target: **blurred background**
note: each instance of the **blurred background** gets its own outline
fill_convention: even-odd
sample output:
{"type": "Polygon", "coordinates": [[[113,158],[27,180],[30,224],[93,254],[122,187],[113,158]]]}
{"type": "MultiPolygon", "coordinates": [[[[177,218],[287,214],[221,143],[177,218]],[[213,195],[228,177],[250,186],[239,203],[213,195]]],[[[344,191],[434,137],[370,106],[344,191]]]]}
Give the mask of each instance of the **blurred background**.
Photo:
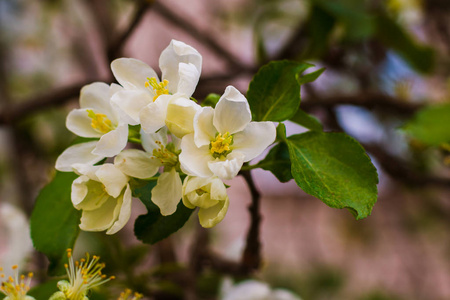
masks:
{"type": "MultiPolygon", "coordinates": [[[[269,172],[258,170],[252,172],[262,197],[262,266],[256,277],[276,287],[288,288],[307,300],[328,299],[386,300],[391,299],[450,299],[450,162],[449,149],[430,148],[404,135],[400,128],[420,107],[450,101],[450,2],[446,0],[335,0],[192,0],[188,1],[74,0],[0,0],[0,265],[19,263],[37,274],[35,284],[48,280],[45,273],[46,259],[32,250],[27,223],[39,190],[53,177],[55,159],[75,138],[64,126],[67,112],[77,107],[80,87],[94,81],[115,82],[108,64],[117,57],[132,57],[142,60],[158,71],[159,53],[175,38],[196,48],[203,56],[202,75],[194,97],[200,101],[210,93],[222,94],[226,86],[232,84],[245,93],[252,77],[260,67],[271,60],[288,59],[306,61],[327,69],[317,81],[303,86],[301,107],[324,122],[326,131],[343,131],[355,137],[367,150],[379,172],[379,198],[370,217],[357,222],[348,211],[333,209],[301,191],[293,181],[282,184],[269,172]]],[[[199,236],[208,241],[213,252],[225,260],[238,260],[244,247],[249,221],[250,192],[244,180],[238,177],[229,182],[230,208],[225,220],[208,232],[198,229],[196,216],[192,216],[186,227],[158,246],[144,246],[133,236],[133,219],[146,211],[144,206],[136,200],[132,218],[126,228],[111,238],[102,234],[82,233],[75,248],[78,253],[89,251],[103,254],[109,273],[119,277],[115,285],[118,291],[125,286],[137,290],[164,291],[172,296],[160,299],[182,299],[183,285],[171,277],[178,269],[192,263],[192,250],[199,236]]],[[[196,280],[198,299],[214,299],[223,273],[211,267],[196,280]]],[[[306,130],[292,123],[288,125],[288,135],[306,130]]]]}

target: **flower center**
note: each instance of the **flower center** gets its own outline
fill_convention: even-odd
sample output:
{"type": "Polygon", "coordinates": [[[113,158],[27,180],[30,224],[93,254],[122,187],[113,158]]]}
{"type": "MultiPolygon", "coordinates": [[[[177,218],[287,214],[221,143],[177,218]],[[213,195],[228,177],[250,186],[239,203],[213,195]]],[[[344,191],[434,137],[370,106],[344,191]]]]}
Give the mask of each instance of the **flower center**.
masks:
{"type": "MultiPolygon", "coordinates": [[[[30,287],[31,278],[33,277],[33,273],[29,273],[27,276],[23,275],[18,276],[18,266],[14,265],[12,268],[14,272],[14,278],[10,276],[5,281],[1,282],[0,292],[7,296],[11,300],[21,300],[26,299],[26,295],[30,287]]],[[[0,268],[0,278],[4,278],[3,270],[4,269],[0,268]]]]}
{"type": "Polygon", "coordinates": [[[233,136],[228,132],[224,133],[226,134],[217,133],[215,139],[216,140],[211,141],[209,148],[211,153],[214,158],[225,158],[228,154],[232,152],[232,150],[230,147],[233,143],[233,136]]]}
{"type": "Polygon", "coordinates": [[[159,96],[166,94],[168,95],[169,94],[169,90],[166,88],[169,82],[166,79],[161,82],[158,83],[157,79],[154,77],[150,78],[147,78],[148,81],[144,83],[146,88],[150,88],[150,86],[155,95],[153,99],[153,103],[159,96]]]}
{"type": "Polygon", "coordinates": [[[117,299],[120,300],[137,300],[142,298],[143,296],[142,294],[135,292],[133,295],[133,293],[130,289],[126,289],[125,291],[121,293],[119,298],[117,299]]]}
{"type": "Polygon", "coordinates": [[[162,165],[169,168],[176,167],[179,162],[178,161],[178,156],[181,151],[176,151],[175,147],[173,143],[169,143],[165,146],[159,141],[155,141],[155,143],[159,145],[159,149],[153,149],[153,157],[159,159],[162,165]]]}
{"type": "Polygon", "coordinates": [[[100,133],[105,134],[115,129],[115,127],[105,114],[96,113],[95,114],[93,110],[87,110],[88,114],[88,116],[92,119],[91,123],[91,127],[95,130],[100,133]]]}

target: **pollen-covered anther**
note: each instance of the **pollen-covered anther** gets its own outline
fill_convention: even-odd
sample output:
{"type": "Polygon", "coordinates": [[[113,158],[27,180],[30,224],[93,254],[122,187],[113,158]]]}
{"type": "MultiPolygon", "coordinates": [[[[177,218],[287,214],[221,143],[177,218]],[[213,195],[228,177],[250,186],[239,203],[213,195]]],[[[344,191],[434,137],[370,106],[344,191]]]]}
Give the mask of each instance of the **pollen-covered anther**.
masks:
{"type": "MultiPolygon", "coordinates": [[[[32,298],[26,295],[30,288],[31,280],[34,274],[30,272],[27,276],[18,274],[18,265],[13,265],[12,269],[14,273],[13,277],[9,275],[7,281],[1,281],[0,292],[7,296],[7,299],[12,300],[23,300],[32,298]]],[[[3,268],[0,268],[0,273],[1,271],[0,277],[4,278],[6,277],[3,273],[3,268]]]]}
{"type": "Polygon", "coordinates": [[[226,132],[226,133],[222,135],[221,133],[216,134],[215,140],[211,141],[210,146],[210,151],[213,157],[215,158],[219,158],[226,157],[233,150],[229,147],[233,144],[233,136],[228,132],[226,132]]]}
{"type": "Polygon", "coordinates": [[[92,119],[91,123],[91,127],[95,130],[100,133],[105,134],[115,129],[116,128],[112,123],[110,119],[104,114],[98,113],[96,113],[92,110],[87,109],[87,113],[88,111],[88,117],[92,119]]]}
{"type": "Polygon", "coordinates": [[[146,88],[151,88],[155,95],[153,99],[153,103],[159,96],[166,94],[169,94],[169,90],[166,88],[169,82],[166,79],[161,82],[158,82],[156,78],[154,77],[150,78],[147,78],[148,81],[144,83],[146,88]]]}

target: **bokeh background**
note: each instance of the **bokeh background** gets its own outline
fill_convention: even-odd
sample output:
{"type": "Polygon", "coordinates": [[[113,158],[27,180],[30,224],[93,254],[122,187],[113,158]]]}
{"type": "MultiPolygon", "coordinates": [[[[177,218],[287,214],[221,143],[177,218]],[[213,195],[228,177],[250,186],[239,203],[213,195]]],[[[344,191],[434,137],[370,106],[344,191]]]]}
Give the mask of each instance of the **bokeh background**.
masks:
{"type": "MultiPolygon", "coordinates": [[[[133,57],[141,60],[158,70],[158,56],[173,38],[194,46],[203,56],[202,76],[194,96],[201,101],[210,93],[222,94],[226,86],[232,84],[245,93],[252,77],[259,67],[271,60],[283,59],[302,60],[327,69],[318,80],[303,87],[301,108],[323,121],[326,131],[344,131],[356,138],[367,150],[379,172],[379,198],[370,217],[357,222],[348,211],[333,209],[301,191],[293,181],[282,184],[270,173],[260,170],[252,171],[258,188],[262,195],[262,269],[254,275],[276,287],[290,288],[304,299],[355,299],[359,300],[392,299],[450,299],[450,162],[448,149],[429,148],[407,137],[399,128],[419,109],[425,105],[448,102],[450,93],[450,2],[446,0],[337,0],[191,0],[187,1],[75,0],[0,0],[0,208],[0,264],[5,265],[21,262],[25,270],[33,270],[37,275],[36,283],[47,280],[45,258],[32,251],[25,220],[30,216],[37,193],[53,177],[55,159],[75,138],[65,127],[65,118],[70,109],[77,108],[79,90],[85,84],[95,81],[114,82],[109,65],[116,57],[133,57]]],[[[81,253],[89,249],[103,253],[110,271],[118,273],[119,283],[139,290],[150,277],[152,287],[173,291],[173,299],[181,299],[180,286],[163,278],[174,269],[160,267],[167,261],[187,265],[191,258],[189,254],[198,234],[208,235],[211,249],[226,259],[238,260],[243,249],[249,223],[250,192],[244,180],[238,177],[229,182],[230,209],[225,219],[213,229],[205,232],[198,229],[196,216],[192,216],[187,226],[159,246],[143,246],[133,236],[133,218],[124,230],[111,238],[101,234],[81,234],[75,250],[81,253]]],[[[199,299],[213,299],[221,276],[210,273],[198,283],[199,299]]],[[[288,135],[305,131],[301,126],[288,123],[288,135]]],[[[134,217],[146,212],[143,206],[135,200],[134,217]]]]}

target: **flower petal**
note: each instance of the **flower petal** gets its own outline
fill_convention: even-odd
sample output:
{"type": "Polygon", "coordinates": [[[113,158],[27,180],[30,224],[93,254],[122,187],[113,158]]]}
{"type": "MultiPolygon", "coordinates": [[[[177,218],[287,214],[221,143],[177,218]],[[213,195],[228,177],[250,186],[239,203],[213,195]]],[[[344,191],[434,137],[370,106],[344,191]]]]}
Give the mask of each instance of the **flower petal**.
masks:
{"type": "Polygon", "coordinates": [[[182,183],[179,175],[174,168],[169,172],[165,172],[158,177],[157,184],[152,190],[152,202],[157,205],[160,209],[162,215],[165,216],[173,214],[176,210],[179,202],[182,196],[182,183]]]}
{"type": "Polygon", "coordinates": [[[96,146],[98,141],[92,141],[90,142],[82,143],[73,145],[68,148],[58,157],[56,161],[55,168],[60,171],[67,172],[72,172],[72,165],[76,164],[76,163],[93,165],[98,162],[104,158],[104,156],[93,154],[91,153],[96,146]]]}
{"type": "Polygon", "coordinates": [[[233,151],[239,151],[245,155],[244,162],[250,161],[252,159],[256,157],[264,151],[267,147],[273,143],[276,137],[276,130],[275,125],[271,122],[250,122],[246,128],[242,131],[235,134],[233,138],[233,151]]]}
{"type": "Polygon", "coordinates": [[[145,84],[148,80],[147,78],[151,78],[154,77],[158,79],[156,72],[149,66],[145,63],[137,59],[131,58],[121,58],[114,60],[111,64],[111,68],[114,75],[118,82],[126,89],[146,89],[145,84]]]}
{"type": "Polygon", "coordinates": [[[74,181],[72,185],[72,202],[76,209],[89,210],[93,210],[97,209],[103,205],[110,197],[110,195],[106,193],[102,183],[92,180],[84,181],[88,177],[82,176],[74,181]],[[84,196],[81,200],[76,196],[83,196],[85,188],[87,191],[84,196]],[[86,177],[82,179],[81,177],[86,177]]]}
{"type": "Polygon", "coordinates": [[[119,209],[121,204],[119,200],[113,197],[109,197],[108,200],[104,202],[102,206],[95,210],[83,210],[81,219],[80,228],[85,231],[102,231],[107,229],[111,227],[117,218],[119,214],[120,210],[119,209]]]}
{"type": "Polygon", "coordinates": [[[86,85],[81,89],[80,94],[80,107],[84,109],[94,109],[110,117],[115,115],[110,104],[110,99],[111,95],[110,86],[105,83],[101,82],[94,82],[94,83],[86,85]]]}
{"type": "Polygon", "coordinates": [[[213,123],[215,127],[219,132],[223,134],[227,132],[231,134],[238,132],[244,129],[251,120],[252,117],[249,105],[246,98],[235,88],[232,86],[228,86],[217,104],[215,108],[215,112],[214,116],[213,123]]]}
{"type": "Polygon", "coordinates": [[[88,115],[87,109],[75,109],[70,112],[69,113],[66,120],[66,127],[71,131],[77,135],[83,137],[101,137],[102,133],[95,131],[91,125],[92,119],[88,115]]]}
{"type": "MultiPolygon", "coordinates": [[[[118,217],[114,223],[106,232],[106,234],[110,234],[108,235],[114,234],[124,227],[130,218],[131,212],[132,196],[130,186],[129,187],[128,183],[125,191],[124,194],[119,197],[118,202],[118,203],[122,203],[121,204],[118,217]]],[[[118,208],[117,206],[116,209],[118,208]]]]}
{"type": "Polygon", "coordinates": [[[287,290],[281,289],[276,289],[272,291],[271,299],[276,300],[301,300],[301,298],[291,292],[287,290]]]}
{"type": "Polygon", "coordinates": [[[101,183],[105,186],[106,192],[113,197],[117,198],[121,192],[128,182],[129,178],[113,165],[111,164],[104,164],[96,171],[96,175],[101,183]]]}
{"type": "Polygon", "coordinates": [[[131,177],[139,178],[143,179],[148,178],[153,176],[157,173],[160,166],[159,162],[155,159],[153,159],[151,154],[140,150],[134,149],[129,149],[123,151],[116,156],[114,160],[114,165],[121,171],[125,174],[131,177]]]}
{"type": "Polygon", "coordinates": [[[201,226],[205,228],[210,228],[222,221],[225,216],[229,206],[229,200],[228,196],[225,200],[221,201],[219,201],[219,203],[214,206],[207,208],[200,208],[198,215],[201,226]]]}
{"type": "Polygon", "coordinates": [[[140,133],[141,135],[141,140],[143,148],[149,153],[152,154],[154,149],[159,149],[160,147],[159,142],[163,145],[167,145],[168,141],[168,136],[167,127],[165,126],[161,128],[161,129],[154,133],[146,133],[141,129],[140,133]]]}
{"type": "Polygon", "coordinates": [[[152,96],[147,92],[140,90],[123,90],[113,95],[111,99],[112,104],[117,107],[126,123],[133,125],[138,125],[140,121],[139,116],[140,111],[147,105],[153,102],[152,96]]]}
{"type": "Polygon", "coordinates": [[[128,124],[120,124],[117,128],[105,134],[101,137],[92,153],[96,155],[101,155],[105,157],[111,157],[118,154],[121,150],[125,148],[128,140],[128,124]]]}
{"type": "Polygon", "coordinates": [[[238,173],[242,166],[244,161],[244,154],[237,152],[233,152],[228,154],[226,160],[221,160],[217,159],[213,161],[208,161],[208,166],[212,173],[218,177],[223,180],[231,179],[235,177],[238,173]]]}
{"type": "MultiPolygon", "coordinates": [[[[194,90],[201,73],[202,61],[202,57],[198,51],[192,47],[180,41],[172,40],[168,47],[162,51],[159,61],[159,65],[162,72],[162,78],[169,81],[168,88],[171,93],[182,92],[177,89],[180,87],[186,92],[192,89],[191,85],[194,84],[194,90]],[[192,71],[191,66],[183,66],[180,69],[180,63],[184,63],[186,65],[192,64],[197,71],[197,72],[192,71]],[[185,82],[180,84],[180,79],[185,82]],[[199,77],[195,80],[195,76],[199,77]]],[[[192,93],[190,94],[186,94],[189,98],[192,94],[192,93]]]]}
{"type": "Polygon", "coordinates": [[[181,141],[181,147],[182,151],[180,155],[179,154],[179,159],[183,172],[189,175],[197,176],[202,177],[209,177],[213,175],[212,171],[208,168],[208,162],[213,161],[214,159],[211,154],[208,146],[197,147],[194,142],[194,134],[192,133],[183,137],[181,141]]]}
{"type": "Polygon", "coordinates": [[[155,132],[165,125],[165,121],[167,113],[167,107],[169,102],[172,95],[160,95],[155,101],[150,103],[145,107],[141,110],[140,115],[139,113],[142,129],[147,133],[153,133],[155,132]]]}
{"type": "Polygon", "coordinates": [[[165,123],[168,128],[172,134],[179,138],[181,138],[185,135],[194,131],[194,127],[193,123],[194,117],[196,113],[201,107],[193,101],[184,97],[173,97],[170,101],[167,107],[167,113],[165,123]]]}
{"type": "Polygon", "coordinates": [[[215,139],[215,135],[217,131],[213,124],[214,113],[214,109],[211,107],[204,107],[197,112],[194,118],[194,140],[197,147],[208,145],[215,139]]]}
{"type": "Polygon", "coordinates": [[[90,179],[86,176],[82,175],[74,180],[72,183],[71,190],[71,201],[75,208],[79,209],[78,206],[84,199],[86,196],[88,192],[88,188],[86,184],[89,180],[90,179]]]}
{"type": "Polygon", "coordinates": [[[200,76],[200,72],[194,64],[190,63],[188,64],[184,63],[180,63],[178,67],[179,81],[176,89],[176,93],[180,93],[186,96],[186,97],[190,97],[194,92],[199,80],[200,76]]]}
{"type": "Polygon", "coordinates": [[[224,300],[251,300],[270,299],[270,292],[271,294],[270,288],[267,284],[253,280],[246,280],[236,285],[221,298],[224,300]]]}

